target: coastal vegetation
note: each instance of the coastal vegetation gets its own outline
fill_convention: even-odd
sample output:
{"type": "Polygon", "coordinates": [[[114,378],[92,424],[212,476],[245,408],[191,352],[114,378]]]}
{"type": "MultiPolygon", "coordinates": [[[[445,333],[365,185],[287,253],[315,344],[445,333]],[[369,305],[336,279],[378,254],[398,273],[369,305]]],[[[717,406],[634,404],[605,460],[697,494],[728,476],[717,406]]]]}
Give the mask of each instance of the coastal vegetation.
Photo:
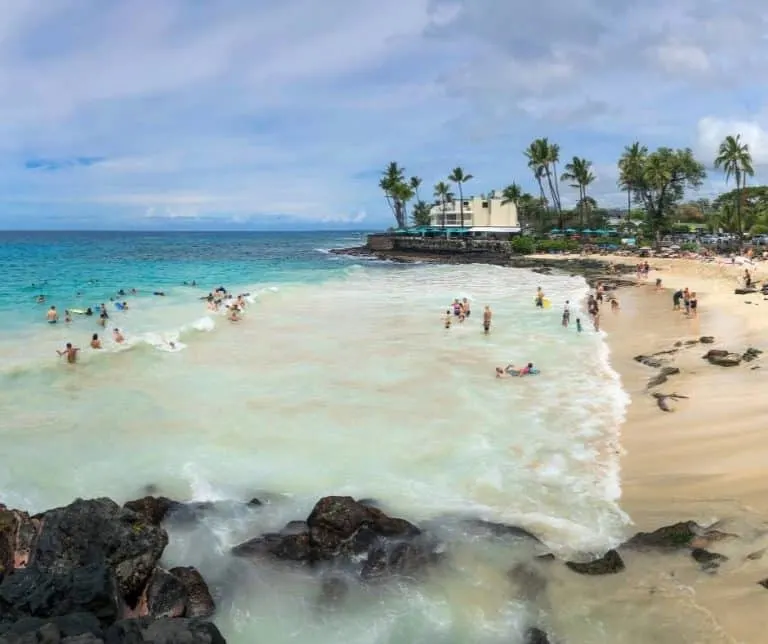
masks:
{"type": "MultiPolygon", "coordinates": [[[[689,198],[701,187],[706,176],[705,162],[696,158],[691,149],[662,147],[652,150],[638,141],[626,146],[617,161],[617,186],[626,193],[626,208],[601,205],[591,194],[597,179],[592,160],[575,155],[557,172],[561,163],[560,146],[545,137],[534,139],[523,152],[535,186],[532,192],[525,191],[520,182],[514,181],[501,190],[502,203],[515,203],[522,228],[534,234],[569,228],[603,228],[609,223],[623,233],[637,235],[653,240],[668,232],[681,232],[696,229],[739,235],[768,234],[768,186],[747,186],[747,179],[755,175],[749,146],[736,134],[725,137],[720,145],[716,157],[706,164],[724,174],[727,185],[733,181],[734,188],[713,198],[689,198]],[[571,207],[564,207],[560,188],[563,183],[576,192],[571,207]]],[[[392,161],[382,173],[379,184],[399,228],[429,225],[431,208],[438,207],[443,214],[441,225],[445,226],[445,213],[456,194],[459,200],[460,221],[464,222],[464,188],[474,177],[458,166],[445,177],[434,185],[431,200],[422,199],[419,189],[423,180],[417,176],[407,176],[405,168],[392,161]]]]}

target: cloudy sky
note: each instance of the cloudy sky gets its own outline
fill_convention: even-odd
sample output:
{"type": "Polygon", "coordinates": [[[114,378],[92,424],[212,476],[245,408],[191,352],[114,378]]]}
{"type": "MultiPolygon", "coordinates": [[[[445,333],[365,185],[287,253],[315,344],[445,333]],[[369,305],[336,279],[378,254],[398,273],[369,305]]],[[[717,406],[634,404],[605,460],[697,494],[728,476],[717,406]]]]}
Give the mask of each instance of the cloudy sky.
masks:
{"type": "MultiPolygon", "coordinates": [[[[395,159],[430,186],[459,164],[474,175],[472,190],[480,193],[515,181],[534,189],[522,151],[533,138],[547,136],[561,145],[563,157],[585,156],[594,162],[598,180],[592,193],[603,204],[624,203],[616,188],[615,162],[623,147],[637,139],[650,146],[691,146],[708,165],[722,136],[740,133],[750,145],[756,163],[768,165],[768,14],[759,0],[570,0],[280,0],[166,0],[145,3],[113,0],[0,0],[0,228],[95,228],[344,227],[371,229],[389,225],[391,217],[376,185],[380,168],[395,159]]],[[[703,192],[721,190],[723,178],[712,172],[703,192]]]]}

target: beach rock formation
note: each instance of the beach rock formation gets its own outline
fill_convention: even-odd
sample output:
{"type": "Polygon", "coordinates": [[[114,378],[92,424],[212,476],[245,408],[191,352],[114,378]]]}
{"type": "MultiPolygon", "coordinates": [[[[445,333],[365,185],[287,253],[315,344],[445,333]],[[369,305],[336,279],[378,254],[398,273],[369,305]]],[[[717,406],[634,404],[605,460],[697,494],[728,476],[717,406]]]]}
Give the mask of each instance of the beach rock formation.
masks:
{"type": "Polygon", "coordinates": [[[726,350],[716,349],[711,349],[702,357],[713,365],[725,367],[731,367],[738,366],[742,360],[742,356],[737,353],[730,352],[726,350]]]}
{"type": "Polygon", "coordinates": [[[702,532],[702,528],[694,521],[686,521],[662,527],[650,533],[639,532],[623,544],[623,548],[642,550],[654,550],[669,551],[678,550],[690,547],[693,540],[702,532]]]}
{"type": "Polygon", "coordinates": [[[214,613],[213,600],[200,574],[192,568],[179,568],[168,571],[157,565],[168,542],[166,531],[154,523],[171,502],[143,503],[140,514],[107,498],[89,500],[78,499],[71,504],[30,517],[27,513],[0,506],[0,642],[69,642],[83,644],[91,642],[128,643],[185,641],[191,644],[225,642],[215,626],[199,620],[214,613]]]}
{"type": "Polygon", "coordinates": [[[713,553],[701,548],[695,548],[691,551],[691,555],[694,560],[701,565],[702,570],[708,571],[712,571],[717,569],[721,563],[728,561],[728,557],[717,553],[713,553]]]}
{"type": "Polygon", "coordinates": [[[361,579],[372,580],[394,575],[407,577],[417,575],[426,565],[440,560],[439,546],[435,540],[414,525],[403,519],[390,517],[377,508],[362,504],[350,497],[329,496],[319,500],[306,520],[291,522],[280,532],[264,534],[234,547],[232,553],[237,556],[253,558],[267,557],[302,565],[313,565],[323,562],[353,568],[361,579]]]}
{"type": "Polygon", "coordinates": [[[530,628],[526,633],[525,640],[525,644],[550,644],[550,640],[545,632],[537,628],[530,628]]]}
{"type": "Polygon", "coordinates": [[[619,554],[616,550],[609,550],[600,558],[584,563],[569,561],[566,562],[566,566],[573,571],[580,574],[593,576],[597,575],[614,574],[621,572],[625,569],[625,565],[619,554]]]}
{"type": "Polygon", "coordinates": [[[680,374],[680,368],[670,366],[666,366],[661,368],[657,374],[648,381],[647,386],[648,389],[664,384],[670,376],[680,374]]]}
{"type": "Polygon", "coordinates": [[[743,353],[741,357],[744,362],[751,362],[757,359],[763,352],[758,349],[750,347],[743,353]]]}
{"type": "Polygon", "coordinates": [[[767,578],[758,582],[759,585],[766,589],[768,589],[768,578],[767,578]]]}

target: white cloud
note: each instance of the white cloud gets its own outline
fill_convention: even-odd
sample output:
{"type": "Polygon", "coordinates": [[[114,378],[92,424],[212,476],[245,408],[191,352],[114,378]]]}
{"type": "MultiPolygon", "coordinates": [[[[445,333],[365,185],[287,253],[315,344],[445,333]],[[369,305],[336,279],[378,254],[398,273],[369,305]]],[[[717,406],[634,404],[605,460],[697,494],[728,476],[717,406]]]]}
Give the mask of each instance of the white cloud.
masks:
{"type": "Polygon", "coordinates": [[[720,119],[713,117],[706,117],[698,120],[697,131],[697,149],[702,159],[706,159],[710,164],[716,156],[720,144],[727,135],[741,135],[741,139],[748,145],[755,165],[768,165],[768,131],[760,123],[753,121],[745,121],[726,119],[720,119]]]}
{"type": "Polygon", "coordinates": [[[670,42],[656,46],[651,50],[657,64],[670,74],[704,73],[710,70],[710,61],[708,56],[700,47],[693,45],[688,45],[676,42],[670,42]]]}

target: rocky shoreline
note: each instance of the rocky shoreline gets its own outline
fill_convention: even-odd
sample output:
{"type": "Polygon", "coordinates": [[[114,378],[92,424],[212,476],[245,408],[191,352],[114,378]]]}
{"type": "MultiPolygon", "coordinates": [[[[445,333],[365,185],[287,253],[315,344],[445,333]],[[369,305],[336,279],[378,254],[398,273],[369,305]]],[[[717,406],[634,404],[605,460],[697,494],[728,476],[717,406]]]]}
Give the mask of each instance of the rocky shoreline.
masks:
{"type": "MultiPolygon", "coordinates": [[[[190,644],[225,644],[225,638],[210,620],[217,606],[200,572],[190,567],[163,568],[161,559],[169,537],[164,525],[194,522],[216,507],[211,503],[182,503],[160,496],[148,496],[120,505],[108,498],[77,500],[67,506],[34,515],[0,505],[0,644],[44,642],[51,644],[161,644],[179,642],[190,644]]],[[[515,563],[508,572],[511,587],[532,603],[548,584],[547,566],[557,565],[557,558],[536,534],[522,527],[464,517],[435,519],[418,524],[385,514],[374,500],[357,500],[343,495],[320,498],[308,516],[291,521],[279,532],[259,534],[232,549],[231,553],[242,565],[268,563],[308,569],[322,580],[317,607],[332,610],[363,584],[418,583],[429,573],[449,564],[451,542],[459,532],[463,538],[501,540],[529,549],[528,563],[515,563]]],[[[688,520],[647,533],[636,534],[619,547],[597,556],[588,554],[559,563],[579,575],[619,574],[626,568],[621,552],[687,552],[702,571],[713,574],[729,557],[708,550],[715,542],[739,537],[688,520]]],[[[530,623],[526,642],[542,644],[555,641],[543,623],[530,623]]],[[[258,513],[261,502],[255,498],[243,505],[258,513]]]]}
{"type": "Polygon", "coordinates": [[[486,264],[525,269],[544,274],[553,273],[561,273],[584,277],[592,287],[599,281],[610,287],[635,286],[635,281],[620,277],[636,273],[636,265],[619,263],[613,264],[605,260],[588,257],[558,257],[548,258],[512,255],[488,251],[474,252],[470,254],[448,253],[435,253],[416,251],[384,250],[373,250],[365,246],[330,250],[332,254],[365,258],[407,264],[413,264],[422,262],[444,264],[486,264]]]}

